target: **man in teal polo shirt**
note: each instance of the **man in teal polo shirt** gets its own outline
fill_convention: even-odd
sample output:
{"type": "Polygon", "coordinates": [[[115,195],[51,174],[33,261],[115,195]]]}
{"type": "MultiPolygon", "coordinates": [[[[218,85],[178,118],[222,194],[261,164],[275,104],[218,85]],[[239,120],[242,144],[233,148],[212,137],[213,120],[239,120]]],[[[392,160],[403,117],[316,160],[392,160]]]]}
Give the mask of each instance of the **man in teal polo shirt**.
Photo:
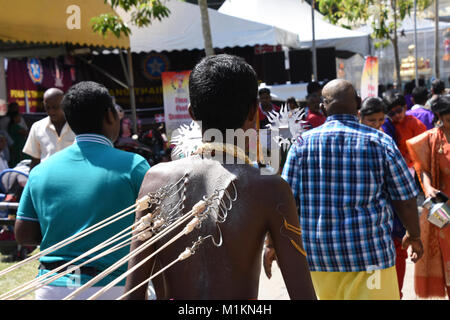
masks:
{"type": "MultiPolygon", "coordinates": [[[[15,228],[15,234],[18,242],[27,245],[40,245],[41,251],[97,223],[135,203],[144,177],[150,167],[147,161],[139,155],[122,151],[114,148],[112,143],[118,138],[120,122],[115,108],[107,89],[103,86],[94,82],[80,82],[69,89],[62,102],[67,121],[76,135],[75,143],[34,168],[31,172],[20,201],[15,228]]],[[[134,223],[134,213],[106,227],[40,258],[39,274],[43,274],[75,258],[134,223]]],[[[80,268],[81,274],[65,276],[37,290],[36,299],[61,299],[96,275],[110,266],[129,252],[129,247],[125,247],[80,268]]],[[[117,270],[78,297],[85,298],[91,295],[127,269],[127,264],[117,270]]],[[[100,299],[112,299],[121,295],[124,283],[106,292],[100,299]]]]}

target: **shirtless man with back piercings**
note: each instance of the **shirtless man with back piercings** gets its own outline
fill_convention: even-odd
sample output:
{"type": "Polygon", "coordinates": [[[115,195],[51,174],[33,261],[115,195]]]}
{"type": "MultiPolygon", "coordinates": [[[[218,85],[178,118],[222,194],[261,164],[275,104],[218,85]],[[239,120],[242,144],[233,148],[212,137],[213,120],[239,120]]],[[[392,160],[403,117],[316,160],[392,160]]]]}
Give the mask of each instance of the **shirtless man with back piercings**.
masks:
{"type": "MultiPolygon", "coordinates": [[[[195,155],[171,162],[158,164],[148,171],[141,187],[139,198],[164,186],[176,183],[186,174],[185,193],[170,200],[173,205],[182,201],[184,205],[183,213],[187,212],[205,196],[210,196],[217,190],[222,191],[225,211],[211,210],[207,218],[192,232],[173,243],[137,269],[127,277],[125,292],[131,290],[170,263],[202,236],[208,236],[189,258],[173,265],[152,280],[158,299],[257,299],[263,247],[266,234],[270,234],[277,256],[278,263],[291,299],[316,299],[301,239],[296,206],[290,186],[278,176],[261,174],[260,169],[252,165],[245,153],[231,141],[226,144],[209,144],[204,134],[204,143],[195,155]],[[217,151],[232,157],[232,162],[217,158],[207,158],[206,154],[215,155],[217,151]]],[[[253,68],[240,58],[228,55],[219,55],[205,58],[195,67],[190,76],[189,90],[190,94],[190,113],[193,119],[201,121],[203,134],[209,129],[215,129],[225,135],[226,129],[251,129],[255,127],[257,104],[257,78],[253,68]]],[[[170,236],[160,240],[129,261],[129,270],[169,240],[170,236]]],[[[127,295],[125,299],[145,299],[147,287],[142,286],[127,295]]],[[[131,243],[131,252],[144,242],[137,240],[131,243]]],[[[146,214],[148,209],[136,213],[136,221],[146,214]]],[[[183,229],[185,224],[174,231],[173,236],[183,229]]]]}

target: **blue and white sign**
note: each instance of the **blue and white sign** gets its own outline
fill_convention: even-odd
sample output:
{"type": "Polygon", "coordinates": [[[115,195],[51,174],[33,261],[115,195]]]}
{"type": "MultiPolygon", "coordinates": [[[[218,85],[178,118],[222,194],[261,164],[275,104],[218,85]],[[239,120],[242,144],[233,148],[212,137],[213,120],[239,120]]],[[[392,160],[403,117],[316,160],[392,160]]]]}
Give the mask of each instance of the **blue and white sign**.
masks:
{"type": "Polygon", "coordinates": [[[149,55],[143,59],[143,70],[144,76],[151,80],[154,80],[162,78],[161,77],[162,72],[168,71],[169,67],[169,62],[166,56],[165,56],[161,54],[151,54],[149,55]]]}
{"type": "Polygon", "coordinates": [[[41,84],[43,80],[43,76],[44,74],[42,65],[39,59],[37,58],[28,58],[27,63],[27,65],[28,73],[31,79],[34,84],[41,84]]]}

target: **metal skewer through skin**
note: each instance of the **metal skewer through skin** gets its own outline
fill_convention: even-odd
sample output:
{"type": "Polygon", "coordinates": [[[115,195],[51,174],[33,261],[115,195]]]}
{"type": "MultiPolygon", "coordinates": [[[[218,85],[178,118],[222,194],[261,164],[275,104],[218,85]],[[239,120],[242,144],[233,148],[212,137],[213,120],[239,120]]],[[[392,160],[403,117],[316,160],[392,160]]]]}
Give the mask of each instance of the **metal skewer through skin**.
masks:
{"type": "MultiPolygon", "coordinates": [[[[121,233],[131,228],[139,227],[139,226],[143,225],[143,220],[146,219],[147,220],[148,227],[142,228],[139,233],[111,248],[86,261],[67,270],[46,280],[42,283],[38,284],[38,287],[30,291],[32,291],[37,289],[53,281],[58,279],[67,274],[72,272],[77,269],[100,258],[124,247],[130,244],[133,239],[140,237],[145,234],[149,230],[151,225],[148,223],[157,217],[157,213],[159,212],[159,207],[156,207],[152,212],[144,216],[137,222],[131,226],[122,231],[121,233]]],[[[94,252],[102,249],[105,247],[134,232],[133,230],[122,236],[117,239],[113,240],[113,238],[118,237],[119,234],[115,235],[98,246],[92,249],[88,252],[79,257],[74,259],[59,267],[50,271],[49,270],[49,274],[59,271],[61,269],[70,265],[84,257],[94,252]]],[[[47,275],[43,275],[44,277],[47,275]]]]}
{"type": "Polygon", "coordinates": [[[131,210],[136,207],[140,204],[137,203],[117,213],[112,216],[107,218],[88,228],[63,240],[44,250],[4,270],[0,272],[0,277],[28,263],[38,259],[43,256],[47,254],[57,250],[90,234],[101,229],[106,226],[123,218],[137,211],[137,209],[131,210]],[[124,215],[118,218],[117,217],[123,214],[124,215]],[[108,220],[115,219],[112,221],[108,220]],[[126,212],[130,210],[133,211],[126,212]],[[106,225],[102,225],[106,223],[106,225]]]}
{"type": "MultiPolygon", "coordinates": [[[[21,262],[6,269],[0,272],[0,276],[4,275],[28,263],[38,259],[43,256],[61,248],[109,225],[133,213],[147,209],[151,205],[160,203],[162,197],[167,197],[169,192],[177,186],[180,182],[184,180],[183,187],[187,182],[187,178],[188,174],[186,173],[174,184],[160,188],[154,193],[150,193],[140,199],[137,200],[135,204],[113,215],[84,230],[65,239],[33,256],[26,259],[21,262]]],[[[13,292],[15,296],[18,292],[23,292],[23,290],[17,290],[26,287],[24,286],[30,287],[32,283],[38,283],[42,278],[40,277],[48,277],[48,275],[42,275],[42,276],[18,287],[0,296],[0,299],[11,297],[13,292]]],[[[60,267],[50,271],[50,274],[58,271],[74,262],[79,260],[85,256],[101,249],[97,245],[97,250],[90,249],[88,252],[60,267]]],[[[127,230],[128,228],[103,242],[103,247],[119,240],[111,241],[121,233],[127,230]]],[[[61,276],[71,272],[81,266],[76,266],[61,276]]],[[[168,196],[170,197],[177,193],[182,189],[180,188],[168,196]]],[[[100,255],[90,260],[91,261],[100,258],[100,255]]]]}
{"type": "Polygon", "coordinates": [[[172,231],[177,227],[186,221],[196,213],[192,210],[191,210],[178,220],[159,233],[154,237],[144,242],[141,246],[118,261],[82,286],[64,298],[63,300],[69,300],[81,293],[94,284],[101,280],[109,274],[127,262],[132,258],[153,244],[158,241],[172,231]]]}
{"type": "MultiPolygon", "coordinates": [[[[1,296],[0,299],[6,299],[30,289],[27,293],[23,294],[19,298],[37,289],[66,275],[87,264],[126,246],[135,238],[138,238],[148,230],[144,229],[136,235],[109,249],[105,252],[103,252],[92,258],[61,273],[48,278],[51,274],[55,273],[64,268],[71,265],[90,254],[102,249],[123,238],[133,233],[135,231],[131,231],[121,236],[119,235],[131,228],[138,227],[142,222],[142,221],[150,216],[156,216],[157,212],[159,212],[159,207],[156,207],[152,212],[142,217],[139,221],[123,230],[117,234],[98,245],[82,255],[70,261],[59,267],[49,271],[48,273],[34,279],[29,282],[22,285],[1,296]],[[42,281],[43,278],[47,278],[42,281]]],[[[142,205],[139,210],[143,209],[142,205]]]]}
{"type": "MultiPolygon", "coordinates": [[[[126,272],[105,287],[88,298],[89,301],[97,298],[116,284],[140,267],[157,254],[183,236],[189,234],[195,227],[199,227],[204,219],[205,220],[211,209],[217,212],[221,211],[223,205],[225,213],[232,208],[232,204],[237,198],[237,190],[233,181],[231,181],[235,194],[232,198],[226,188],[222,191],[225,193],[221,195],[220,191],[216,190],[209,198],[204,197],[204,201],[200,201],[193,207],[193,211],[198,211],[194,213],[195,217],[190,223],[186,225],[184,229],[160,248],[142,260],[126,272]],[[228,198],[229,203],[228,207],[223,199],[224,194],[228,198]],[[214,201],[218,201],[219,211],[214,206],[214,201]]],[[[117,300],[120,300],[154,278],[175,264],[189,257],[194,254],[199,245],[206,239],[212,237],[212,235],[205,237],[199,237],[197,241],[192,246],[181,253],[178,258],[173,261],[168,265],[129,291],[118,298],[117,300]]],[[[224,223],[227,215],[226,213],[222,217],[218,219],[217,223],[224,223]]],[[[213,245],[217,246],[221,246],[222,242],[222,238],[217,244],[212,238],[213,245]]]]}
{"type": "MultiPolygon", "coordinates": [[[[124,247],[128,246],[132,239],[127,239],[104,252],[102,252],[95,256],[61,273],[51,276],[52,274],[56,273],[60,270],[69,266],[90,254],[91,254],[108,246],[124,237],[126,237],[134,231],[131,231],[117,238],[118,234],[80,256],[68,262],[61,266],[49,271],[49,272],[38,277],[29,282],[22,285],[1,296],[0,299],[8,299],[21,293],[24,293],[15,299],[18,299],[38,289],[43,286],[56,280],[76,270],[85,265],[124,247]]],[[[132,227],[132,226],[126,228],[123,232],[132,227]]]]}
{"type": "Polygon", "coordinates": [[[161,247],[153,253],[141,261],[132,268],[114,280],[106,286],[91,296],[86,300],[93,300],[97,298],[102,294],[111,288],[116,284],[125,278],[131,273],[137,269],[164,249],[182,237],[190,233],[201,221],[194,212],[195,217],[188,224],[185,228],[161,247]]]}
{"type": "MultiPolygon", "coordinates": [[[[199,238],[192,246],[185,249],[178,257],[165,267],[160,270],[156,273],[151,276],[147,279],[143,281],[139,284],[127,292],[126,292],[121,296],[116,299],[117,300],[121,300],[125,297],[141,287],[142,286],[146,284],[157,276],[177,263],[188,258],[195,253],[198,247],[206,238],[211,237],[209,236],[207,237],[199,237],[199,238]]],[[[87,299],[91,301],[91,298],[87,299]]]]}
{"type": "MultiPolygon", "coordinates": [[[[184,179],[184,186],[189,173],[185,173],[176,183],[159,189],[155,193],[150,193],[137,200],[136,203],[99,222],[88,228],[63,240],[40,252],[24,260],[1,271],[0,272],[0,277],[24,265],[61,248],[86,236],[105,227],[110,224],[138,211],[144,210],[147,202],[155,204],[163,197],[164,197],[184,179]],[[103,225],[109,221],[109,224],[103,225]],[[119,216],[123,214],[123,217],[119,216]]],[[[178,193],[180,189],[171,195],[178,193]]]]}

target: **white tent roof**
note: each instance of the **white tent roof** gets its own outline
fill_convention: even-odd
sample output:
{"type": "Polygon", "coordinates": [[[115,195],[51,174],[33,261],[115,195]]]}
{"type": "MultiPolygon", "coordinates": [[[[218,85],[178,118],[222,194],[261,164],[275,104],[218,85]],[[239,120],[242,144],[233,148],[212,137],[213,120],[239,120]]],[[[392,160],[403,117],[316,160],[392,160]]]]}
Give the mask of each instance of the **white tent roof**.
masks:
{"type": "MultiPolygon", "coordinates": [[[[428,19],[423,19],[417,18],[417,31],[420,32],[434,31],[435,25],[435,21],[428,19]]],[[[405,33],[409,33],[414,32],[414,19],[412,15],[405,18],[401,23],[398,29],[398,33],[403,30],[405,33]]],[[[358,31],[367,33],[371,33],[374,31],[370,25],[365,25],[357,29],[358,31]]],[[[439,29],[442,30],[450,27],[450,23],[441,21],[439,21],[439,29]]]]}
{"type": "MultiPolygon", "coordinates": [[[[177,0],[169,0],[164,4],[170,9],[170,16],[159,21],[155,20],[149,27],[143,28],[138,28],[131,24],[128,24],[131,30],[130,40],[131,52],[138,52],[204,49],[203,35],[202,31],[200,11],[199,6],[177,0]]],[[[220,48],[240,46],[267,45],[281,45],[296,48],[300,46],[297,34],[269,25],[246,20],[227,15],[208,8],[213,47],[220,48]]],[[[130,15],[121,10],[116,10],[127,24],[130,20],[130,15]]]]}
{"type": "MultiPolygon", "coordinates": [[[[307,2],[299,0],[226,0],[219,9],[219,12],[246,19],[253,21],[270,24],[275,26],[298,34],[302,47],[312,47],[312,26],[311,7],[307,2]]],[[[328,23],[322,15],[316,11],[314,16],[315,24],[315,38],[317,47],[334,47],[338,50],[343,50],[350,51],[367,55],[369,52],[369,35],[366,33],[342,28],[328,23]]]]}

